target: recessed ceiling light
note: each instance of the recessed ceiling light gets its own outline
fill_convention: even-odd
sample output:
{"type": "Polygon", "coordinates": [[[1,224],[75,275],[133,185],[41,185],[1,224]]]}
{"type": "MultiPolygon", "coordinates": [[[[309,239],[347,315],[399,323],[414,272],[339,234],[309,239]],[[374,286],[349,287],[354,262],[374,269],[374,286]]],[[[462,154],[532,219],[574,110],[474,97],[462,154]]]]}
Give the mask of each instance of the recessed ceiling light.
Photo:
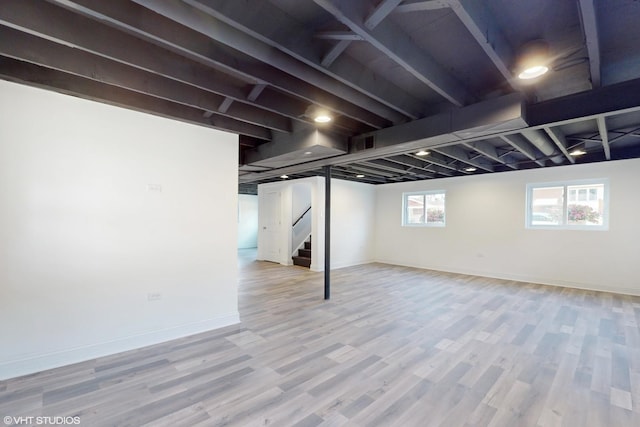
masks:
{"type": "Polygon", "coordinates": [[[281,175],[280,178],[285,179],[289,178],[288,175],[284,174],[286,175],[281,175]]]}
{"type": "Polygon", "coordinates": [[[320,123],[327,123],[331,121],[332,119],[330,115],[322,113],[324,114],[318,114],[314,119],[315,122],[320,123]]]}
{"type": "Polygon", "coordinates": [[[573,150],[569,153],[572,156],[580,156],[586,154],[586,151],[580,148],[577,148],[573,150]]]}
{"type": "Polygon", "coordinates": [[[308,151],[304,152],[304,155],[310,155],[313,153],[311,151],[308,151]]]}
{"type": "Polygon", "coordinates": [[[366,176],[363,174],[358,174],[357,173],[356,178],[363,178],[366,176]]]}
{"type": "Polygon", "coordinates": [[[548,67],[544,65],[535,65],[525,69],[517,75],[519,78],[525,80],[533,79],[539,77],[548,72],[548,67]]]}
{"type": "Polygon", "coordinates": [[[551,60],[549,53],[549,45],[543,40],[533,40],[521,46],[518,56],[518,60],[516,70],[519,79],[526,80],[534,79],[543,75],[549,71],[549,67],[548,65],[551,60]]]}
{"type": "Polygon", "coordinates": [[[418,156],[425,156],[429,154],[430,154],[430,152],[425,150],[421,150],[415,154],[418,156]]]}
{"type": "Polygon", "coordinates": [[[464,169],[467,172],[473,172],[477,170],[477,168],[473,167],[468,167],[464,169]]]}

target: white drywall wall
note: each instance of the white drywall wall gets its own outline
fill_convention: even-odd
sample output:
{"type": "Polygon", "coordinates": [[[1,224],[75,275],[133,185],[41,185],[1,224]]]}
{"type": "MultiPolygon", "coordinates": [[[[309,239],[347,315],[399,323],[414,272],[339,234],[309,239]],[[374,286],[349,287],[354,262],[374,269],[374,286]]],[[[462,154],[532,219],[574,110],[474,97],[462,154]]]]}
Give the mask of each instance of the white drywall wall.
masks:
{"type": "MultiPolygon", "coordinates": [[[[369,184],[332,179],[331,246],[331,269],[371,262],[373,258],[374,229],[375,187],[369,184]]],[[[324,271],[324,255],[325,187],[324,178],[313,177],[301,179],[263,184],[258,185],[258,194],[265,194],[269,191],[278,191],[282,193],[281,224],[291,224],[294,189],[299,189],[303,184],[311,187],[312,219],[312,260],[311,271],[324,271]]],[[[291,249],[287,244],[291,236],[290,226],[282,228],[276,244],[281,247],[281,254],[291,249]]],[[[269,259],[262,254],[261,245],[266,246],[266,233],[260,232],[258,243],[258,259],[269,259]]],[[[260,224],[269,223],[268,210],[260,208],[260,224]]],[[[286,265],[291,264],[290,257],[284,255],[271,260],[286,265]]]]}
{"type": "Polygon", "coordinates": [[[375,189],[374,185],[336,179],[332,179],[331,229],[331,268],[338,268],[371,262],[374,258],[375,212],[375,189]]]}
{"type": "Polygon", "coordinates": [[[7,378],[155,343],[237,322],[237,136],[230,134],[16,84],[0,80],[0,338],[0,379],[7,378]]]}
{"type": "Polygon", "coordinates": [[[258,196],[242,194],[238,196],[238,249],[257,248],[258,218],[258,196]]]}
{"type": "Polygon", "coordinates": [[[640,210],[640,192],[637,188],[640,177],[640,159],[617,161],[433,180],[376,186],[376,259],[380,262],[523,281],[640,295],[640,264],[638,260],[639,248],[636,237],[640,235],[640,222],[637,214],[640,210]],[[609,231],[553,230],[525,229],[525,188],[527,183],[549,182],[609,177],[610,188],[609,231]],[[402,192],[446,189],[446,228],[401,227],[402,192]]]}

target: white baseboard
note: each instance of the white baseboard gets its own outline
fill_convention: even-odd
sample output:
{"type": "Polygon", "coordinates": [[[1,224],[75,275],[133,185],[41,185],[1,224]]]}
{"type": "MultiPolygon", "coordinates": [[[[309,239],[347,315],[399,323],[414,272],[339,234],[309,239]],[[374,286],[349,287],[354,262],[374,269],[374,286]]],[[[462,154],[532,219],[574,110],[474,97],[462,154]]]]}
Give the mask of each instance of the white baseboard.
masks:
{"type": "Polygon", "coordinates": [[[63,350],[28,356],[20,359],[0,362],[0,380],[4,380],[89,360],[164,342],[179,338],[204,332],[239,323],[239,312],[235,312],[213,318],[160,330],[151,331],[107,341],[63,350]]]}
{"type": "MultiPolygon", "coordinates": [[[[363,261],[331,263],[331,268],[332,270],[344,268],[351,267],[359,265],[369,264],[376,261],[368,260],[361,260],[363,261]]],[[[324,272],[324,264],[320,265],[312,263],[309,270],[316,272],[324,272]]]]}
{"type": "Polygon", "coordinates": [[[538,277],[510,274],[498,272],[487,273],[486,271],[478,271],[471,269],[465,269],[455,268],[448,266],[435,266],[415,265],[411,264],[380,260],[375,260],[378,263],[403,266],[421,269],[426,269],[444,272],[469,275],[507,280],[553,286],[612,293],[625,295],[640,296],[640,289],[623,287],[615,287],[603,285],[567,281],[538,277]]]}
{"type": "Polygon", "coordinates": [[[375,262],[371,260],[359,260],[361,261],[344,262],[332,263],[331,265],[331,269],[340,269],[344,268],[357,266],[360,265],[369,264],[373,262],[375,262]]]}

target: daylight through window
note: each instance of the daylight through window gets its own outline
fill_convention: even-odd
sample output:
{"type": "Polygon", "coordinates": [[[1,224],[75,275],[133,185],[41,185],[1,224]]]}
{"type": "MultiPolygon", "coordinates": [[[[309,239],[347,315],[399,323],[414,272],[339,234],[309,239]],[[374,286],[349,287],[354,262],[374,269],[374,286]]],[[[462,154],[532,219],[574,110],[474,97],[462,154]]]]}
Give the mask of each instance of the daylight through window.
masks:
{"type": "Polygon", "coordinates": [[[608,229],[608,180],[575,181],[553,184],[528,184],[527,189],[527,218],[526,227],[531,228],[593,229],[608,229]]]}
{"type": "Polygon", "coordinates": [[[429,191],[427,192],[403,193],[403,226],[445,226],[445,191],[429,191]]]}

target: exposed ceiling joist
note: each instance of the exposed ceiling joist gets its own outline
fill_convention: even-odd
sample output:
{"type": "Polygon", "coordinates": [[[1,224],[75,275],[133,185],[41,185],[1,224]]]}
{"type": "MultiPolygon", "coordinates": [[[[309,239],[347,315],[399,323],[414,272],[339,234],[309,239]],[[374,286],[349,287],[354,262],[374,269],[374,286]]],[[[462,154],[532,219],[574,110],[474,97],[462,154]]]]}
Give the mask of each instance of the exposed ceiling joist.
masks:
{"type": "Polygon", "coordinates": [[[485,141],[477,141],[475,142],[463,142],[462,144],[469,148],[474,150],[486,157],[492,160],[500,163],[512,169],[518,169],[518,166],[511,162],[507,161],[504,157],[499,155],[495,146],[485,141]]]}
{"type": "Polygon", "coordinates": [[[613,8],[603,7],[595,0],[576,0],[572,5],[554,0],[537,0],[535,20],[527,2],[456,0],[241,0],[3,0],[0,4],[0,76],[5,79],[206,126],[239,133],[240,182],[270,182],[285,173],[294,178],[323,174],[322,166],[333,165],[337,177],[373,184],[465,175],[470,165],[486,172],[562,164],[640,157],[640,81],[638,71],[640,49],[631,36],[640,18],[640,9],[628,1],[613,8]],[[511,77],[515,46],[543,36],[555,60],[550,75],[531,83],[527,92],[546,101],[536,103],[519,90],[504,96],[500,94],[522,86],[511,77]],[[450,96],[472,104],[456,109],[447,97],[440,97],[426,79],[450,96]],[[313,121],[316,110],[328,109],[333,120],[322,126],[313,121]],[[589,154],[578,159],[568,154],[574,146],[585,145],[589,154]],[[301,135],[306,136],[311,148],[298,144],[301,135]],[[482,102],[469,101],[471,93],[482,97],[482,102]],[[431,150],[431,155],[416,156],[417,151],[431,150]],[[451,80],[438,84],[440,74],[451,80]],[[610,81],[622,83],[597,87],[610,81]]]}
{"type": "Polygon", "coordinates": [[[237,98],[243,98],[242,91],[219,82],[225,79],[225,76],[216,71],[191,63],[184,58],[108,27],[80,17],[48,3],[31,0],[9,1],[0,2],[0,23],[55,42],[64,45],[80,49],[119,62],[194,85],[222,95],[237,98]],[[181,65],[183,72],[171,63],[181,65]],[[57,25],[50,25],[53,20],[57,25]],[[103,40],[110,40],[105,44],[103,40]]]}
{"type": "Polygon", "coordinates": [[[513,53],[510,45],[493,17],[492,13],[488,11],[486,2],[474,0],[448,0],[450,6],[458,17],[500,72],[509,84],[515,90],[520,90],[509,68],[513,63],[513,53]]]}
{"type": "MultiPolygon", "coordinates": [[[[210,37],[203,33],[189,29],[182,24],[187,24],[186,18],[180,23],[134,3],[122,0],[111,0],[107,2],[100,0],[50,0],[100,21],[105,21],[127,32],[131,32],[152,42],[206,65],[219,69],[223,69],[234,75],[262,84],[266,83],[284,92],[316,104],[345,116],[365,123],[375,128],[387,127],[390,122],[364,108],[338,97],[331,92],[323,90],[303,80],[292,76],[266,64],[259,64],[233,57],[218,49],[210,37]]],[[[250,101],[261,107],[262,99],[250,101]]],[[[185,4],[182,8],[189,8],[185,4]]]]}
{"type": "Polygon", "coordinates": [[[368,165],[384,170],[393,172],[394,176],[403,175],[415,175],[420,174],[427,171],[423,169],[404,165],[393,161],[390,159],[374,159],[376,160],[371,160],[361,163],[368,165]]]}
{"type": "Polygon", "coordinates": [[[543,168],[546,164],[541,160],[538,159],[534,149],[530,146],[528,142],[524,141],[521,136],[516,134],[517,135],[501,135],[500,138],[522,154],[524,155],[537,164],[543,168]]]}
{"type": "Polygon", "coordinates": [[[422,157],[411,154],[406,155],[411,158],[416,159],[425,163],[439,166],[443,168],[457,172],[459,171],[459,167],[457,166],[455,162],[450,161],[445,157],[438,153],[432,152],[427,156],[422,157]]]}
{"type": "Polygon", "coordinates": [[[351,0],[347,2],[338,0],[313,0],[357,34],[406,70],[419,80],[428,86],[448,101],[457,106],[464,106],[473,98],[468,91],[439,65],[428,53],[421,50],[411,38],[404,31],[389,20],[382,21],[375,29],[371,30],[365,26],[364,17],[367,6],[367,0],[351,0]]]}
{"type": "Polygon", "coordinates": [[[387,157],[385,160],[407,166],[412,168],[416,168],[432,174],[438,174],[446,176],[452,176],[453,174],[450,170],[434,164],[430,163],[411,157],[407,155],[398,155],[400,156],[387,157]]]}
{"type": "Polygon", "coordinates": [[[575,158],[569,154],[567,147],[569,146],[566,140],[566,136],[558,128],[546,127],[543,129],[564,155],[571,163],[575,163],[575,158]]]}
{"type": "Polygon", "coordinates": [[[336,59],[344,52],[350,44],[352,40],[339,40],[323,57],[321,60],[321,65],[327,68],[331,66],[336,59]]]}
{"type": "Polygon", "coordinates": [[[490,172],[494,171],[493,167],[489,164],[473,159],[469,158],[468,153],[464,149],[459,146],[449,146],[447,147],[441,147],[433,149],[435,151],[445,155],[468,165],[490,172]]]}
{"type": "MultiPolygon", "coordinates": [[[[332,178],[333,177],[344,179],[352,181],[362,182],[375,184],[379,184],[388,183],[387,179],[379,176],[374,176],[370,174],[360,174],[353,171],[346,167],[334,166],[331,171],[332,178]],[[359,177],[355,175],[365,175],[359,177]]],[[[314,175],[319,175],[321,171],[319,171],[314,175]]]]}
{"type": "Polygon", "coordinates": [[[377,25],[397,7],[403,0],[382,0],[376,7],[372,13],[366,18],[364,22],[364,26],[370,30],[374,29],[377,25]]]}
{"type": "Polygon", "coordinates": [[[393,12],[396,13],[404,13],[426,11],[431,10],[435,10],[449,7],[449,3],[448,0],[425,0],[421,1],[417,1],[412,3],[402,4],[395,8],[393,12]]]}
{"type": "Polygon", "coordinates": [[[394,176],[405,174],[410,168],[389,161],[385,159],[376,159],[372,160],[367,160],[363,162],[360,162],[357,164],[369,166],[389,172],[392,172],[394,176]]]}
{"type": "Polygon", "coordinates": [[[362,41],[363,39],[362,37],[356,34],[351,31],[322,31],[314,34],[314,37],[319,39],[334,40],[362,41]]]}
{"type": "Polygon", "coordinates": [[[271,140],[271,132],[267,129],[218,115],[204,118],[202,110],[124,89],[59,71],[4,57],[0,57],[0,76],[8,80],[22,83],[33,86],[56,90],[58,92],[121,107],[196,124],[208,127],[250,136],[263,140],[271,140]]]}
{"type": "Polygon", "coordinates": [[[233,100],[156,74],[138,70],[126,65],[59,44],[0,25],[0,54],[10,57],[83,77],[148,95],[180,103],[212,112],[218,112],[229,117],[282,132],[291,132],[291,122],[285,117],[244,104],[238,103],[233,105],[229,102],[223,110],[219,109],[228,100],[233,100]]]}
{"type": "Polygon", "coordinates": [[[611,153],[607,126],[605,117],[600,116],[596,119],[601,141],[605,155],[606,160],[611,160],[611,153]]]}
{"type": "Polygon", "coordinates": [[[349,58],[341,57],[339,67],[337,60],[329,70],[322,66],[312,45],[313,32],[301,25],[284,12],[276,8],[269,8],[267,3],[260,0],[246,0],[242,2],[232,2],[217,0],[184,0],[185,3],[175,0],[166,0],[159,2],[152,0],[132,0],[157,12],[192,28],[216,40],[332,93],[395,123],[403,122],[408,117],[416,117],[420,107],[417,99],[393,85],[384,78],[366,70],[363,65],[349,58]],[[247,8],[252,10],[251,14],[246,13],[247,8]],[[286,35],[282,28],[288,29],[286,35]]]}
{"type": "MultiPolygon", "coordinates": [[[[374,28],[403,0],[383,0],[365,21],[365,26],[370,29],[374,28]]],[[[323,57],[320,64],[327,68],[330,67],[340,54],[346,50],[354,39],[352,38],[342,38],[323,57]]],[[[350,33],[360,38],[358,40],[364,40],[361,36],[350,33]]]]}
{"type": "Polygon", "coordinates": [[[597,89],[601,84],[601,71],[600,44],[598,30],[597,19],[594,0],[578,0],[581,20],[589,59],[592,87],[597,89]]]}
{"type": "Polygon", "coordinates": [[[558,154],[555,146],[545,132],[539,129],[523,129],[520,134],[539,151],[554,163],[559,164],[563,163],[564,158],[558,154]]]}
{"type": "Polygon", "coordinates": [[[255,102],[257,99],[267,86],[266,84],[257,84],[253,86],[251,90],[247,96],[247,100],[252,101],[250,102],[255,102]]]}
{"type": "Polygon", "coordinates": [[[608,132],[618,134],[618,135],[613,138],[609,138],[609,143],[610,145],[619,140],[626,137],[631,137],[640,138],[640,134],[637,133],[640,128],[634,128],[634,129],[622,131],[623,130],[616,130],[608,129],[608,132]]]}
{"type": "Polygon", "coordinates": [[[218,107],[218,111],[221,113],[226,113],[229,109],[233,103],[234,101],[233,99],[229,97],[225,97],[218,107]]]}
{"type": "Polygon", "coordinates": [[[351,169],[362,172],[378,176],[388,178],[394,177],[406,172],[403,170],[399,170],[396,168],[395,170],[378,166],[374,163],[364,162],[360,162],[349,165],[351,169]]]}

